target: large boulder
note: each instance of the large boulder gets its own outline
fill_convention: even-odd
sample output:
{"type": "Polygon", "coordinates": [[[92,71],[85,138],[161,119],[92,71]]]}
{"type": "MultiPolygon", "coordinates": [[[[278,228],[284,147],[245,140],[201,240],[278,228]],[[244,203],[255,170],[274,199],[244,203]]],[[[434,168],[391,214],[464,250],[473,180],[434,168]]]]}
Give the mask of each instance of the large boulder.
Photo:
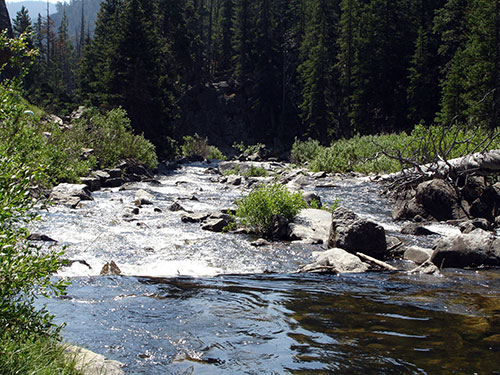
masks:
{"type": "Polygon", "coordinates": [[[316,209],[304,209],[296,216],[293,222],[289,224],[288,235],[292,240],[301,240],[316,243],[326,243],[328,240],[331,223],[331,215],[328,211],[316,209]]]}
{"type": "Polygon", "coordinates": [[[460,200],[456,191],[442,179],[432,179],[434,180],[425,181],[419,184],[416,190],[415,198],[417,203],[421,205],[429,215],[439,221],[454,220],[466,218],[466,213],[462,207],[463,204],[460,200]]]}
{"type": "Polygon", "coordinates": [[[367,255],[377,258],[382,258],[386,255],[387,247],[385,232],[384,228],[380,225],[359,217],[353,212],[343,207],[339,207],[332,213],[332,221],[329,234],[328,247],[336,247],[344,249],[352,253],[361,252],[367,255]]]}
{"type": "Polygon", "coordinates": [[[299,272],[320,272],[343,273],[360,273],[365,272],[370,268],[367,264],[361,261],[359,257],[344,250],[337,248],[333,248],[319,254],[314,263],[305,266],[300,269],[299,272]]]}
{"type": "Polygon", "coordinates": [[[500,266],[500,240],[495,238],[493,233],[485,231],[481,229],[476,229],[469,233],[464,233],[440,239],[435,244],[431,260],[437,267],[450,267],[457,268],[487,266],[500,266]]]}
{"type": "Polygon", "coordinates": [[[63,183],[54,187],[49,197],[50,200],[55,203],[65,205],[74,208],[76,208],[81,201],[89,200],[93,200],[91,194],[87,185],[83,184],[73,184],[63,183]]]}

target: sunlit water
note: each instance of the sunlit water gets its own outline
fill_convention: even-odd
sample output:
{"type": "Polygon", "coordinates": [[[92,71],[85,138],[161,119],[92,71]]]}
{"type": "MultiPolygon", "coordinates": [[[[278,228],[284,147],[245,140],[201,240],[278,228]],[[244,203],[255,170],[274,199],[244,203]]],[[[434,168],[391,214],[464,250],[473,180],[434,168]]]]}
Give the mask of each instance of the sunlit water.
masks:
{"type": "MultiPolygon", "coordinates": [[[[374,273],[334,276],[306,275],[293,273],[302,265],[313,260],[312,253],[322,247],[301,244],[277,243],[261,248],[250,246],[250,236],[214,233],[201,230],[199,224],[181,223],[181,212],[171,212],[168,208],[175,200],[190,211],[213,211],[230,207],[235,199],[246,193],[244,189],[212,182],[216,175],[206,172],[206,165],[187,166],[161,178],[161,185],[139,183],[124,191],[115,189],[93,193],[95,200],[76,210],[52,206],[36,229],[67,246],[66,255],[69,259],[84,260],[93,268],[77,263],[60,273],[73,281],[66,297],[44,301],[60,322],[67,322],[62,334],[66,339],[124,363],[126,374],[471,374],[500,373],[500,273],[496,271],[446,271],[443,277],[384,273],[374,273]],[[135,193],[139,187],[155,195],[154,205],[141,207],[139,215],[131,214],[135,193]],[[125,276],[98,276],[101,266],[114,259],[125,276]]],[[[389,233],[397,233],[398,227],[390,218],[391,207],[378,194],[379,186],[359,180],[336,180],[328,182],[329,187],[313,189],[329,204],[336,199],[359,214],[381,223],[389,233]]],[[[405,240],[430,246],[434,238],[420,239],[406,236],[405,240]]],[[[450,233],[457,230],[442,225],[431,228],[437,232],[450,233]]]]}

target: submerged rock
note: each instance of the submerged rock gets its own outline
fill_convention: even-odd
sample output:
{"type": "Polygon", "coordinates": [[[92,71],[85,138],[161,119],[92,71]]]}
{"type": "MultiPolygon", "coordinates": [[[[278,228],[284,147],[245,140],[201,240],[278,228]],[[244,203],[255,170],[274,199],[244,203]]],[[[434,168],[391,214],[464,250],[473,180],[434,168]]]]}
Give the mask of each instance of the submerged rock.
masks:
{"type": "Polygon", "coordinates": [[[409,222],[402,225],[401,232],[402,234],[406,234],[420,236],[435,235],[436,233],[431,231],[428,229],[418,224],[409,222]]]}
{"type": "Polygon", "coordinates": [[[153,204],[154,196],[144,190],[141,189],[136,192],[134,201],[137,206],[147,205],[151,205],[153,204]]]}
{"type": "Polygon", "coordinates": [[[357,256],[339,248],[333,248],[319,254],[315,262],[305,266],[300,269],[299,272],[309,272],[354,273],[359,273],[366,272],[370,267],[362,261],[357,256]]]}
{"type": "Polygon", "coordinates": [[[404,255],[404,259],[412,261],[417,264],[422,264],[430,260],[433,253],[433,249],[428,249],[416,246],[412,246],[405,250],[404,255]]]}
{"type": "Polygon", "coordinates": [[[224,218],[210,218],[206,220],[202,223],[201,229],[216,232],[222,232],[225,227],[229,225],[229,220],[228,220],[224,218]]]}

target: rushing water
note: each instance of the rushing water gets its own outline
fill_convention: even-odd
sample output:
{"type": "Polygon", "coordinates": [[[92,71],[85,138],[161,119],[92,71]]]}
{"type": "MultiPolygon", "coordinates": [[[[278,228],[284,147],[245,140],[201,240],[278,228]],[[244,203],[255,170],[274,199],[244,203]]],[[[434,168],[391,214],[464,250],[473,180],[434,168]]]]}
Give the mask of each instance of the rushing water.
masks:
{"type": "MultiPolygon", "coordinates": [[[[187,210],[208,211],[228,207],[244,193],[243,189],[212,182],[214,175],[206,172],[205,164],[186,167],[161,178],[161,185],[136,184],[128,190],[94,192],[95,200],[76,210],[51,206],[37,230],[69,246],[66,251],[67,258],[87,261],[93,269],[77,262],[60,275],[72,278],[66,297],[44,301],[60,322],[68,322],[63,331],[65,339],[124,363],[126,374],[359,374],[487,374],[500,373],[500,273],[496,271],[468,271],[448,270],[442,277],[386,273],[374,273],[333,276],[293,274],[299,266],[311,261],[319,246],[277,243],[261,248],[251,247],[249,236],[213,233],[201,230],[198,224],[181,224],[181,213],[168,211],[168,207],[176,200],[187,210]],[[141,208],[139,215],[131,214],[135,192],[140,188],[155,194],[155,205],[141,208]],[[123,271],[123,276],[99,276],[101,265],[113,259],[123,271]]],[[[399,229],[390,219],[390,207],[377,193],[377,186],[360,180],[336,180],[327,187],[314,188],[327,203],[339,198],[342,203],[362,215],[382,223],[390,233],[399,229]]],[[[445,226],[434,226],[433,230],[445,232],[454,230],[445,226]]]]}

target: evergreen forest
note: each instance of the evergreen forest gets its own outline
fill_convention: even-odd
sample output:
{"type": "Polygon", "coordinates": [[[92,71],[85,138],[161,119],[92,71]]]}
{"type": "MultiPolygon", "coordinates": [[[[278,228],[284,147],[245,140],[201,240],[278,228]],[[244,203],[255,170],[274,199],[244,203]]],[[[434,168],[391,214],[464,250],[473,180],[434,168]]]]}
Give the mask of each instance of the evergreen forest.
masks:
{"type": "Polygon", "coordinates": [[[433,125],[496,128],[500,112],[500,0],[411,0],[405,1],[367,0],[105,0],[101,2],[94,33],[90,32],[87,12],[96,2],[72,0],[65,6],[59,5],[57,16],[30,15],[26,10],[12,16],[15,36],[31,30],[31,44],[39,50],[39,55],[24,85],[29,101],[52,113],[64,115],[81,105],[110,109],[120,107],[126,110],[134,130],[154,142],[159,152],[168,155],[172,142],[195,132],[221,146],[242,140],[249,145],[260,142],[276,147],[290,148],[295,138],[319,140],[324,146],[335,140],[354,136],[411,131],[415,125],[433,125]],[[81,15],[80,30],[69,30],[66,12],[71,10],[74,20],[76,8],[81,15]]]}

